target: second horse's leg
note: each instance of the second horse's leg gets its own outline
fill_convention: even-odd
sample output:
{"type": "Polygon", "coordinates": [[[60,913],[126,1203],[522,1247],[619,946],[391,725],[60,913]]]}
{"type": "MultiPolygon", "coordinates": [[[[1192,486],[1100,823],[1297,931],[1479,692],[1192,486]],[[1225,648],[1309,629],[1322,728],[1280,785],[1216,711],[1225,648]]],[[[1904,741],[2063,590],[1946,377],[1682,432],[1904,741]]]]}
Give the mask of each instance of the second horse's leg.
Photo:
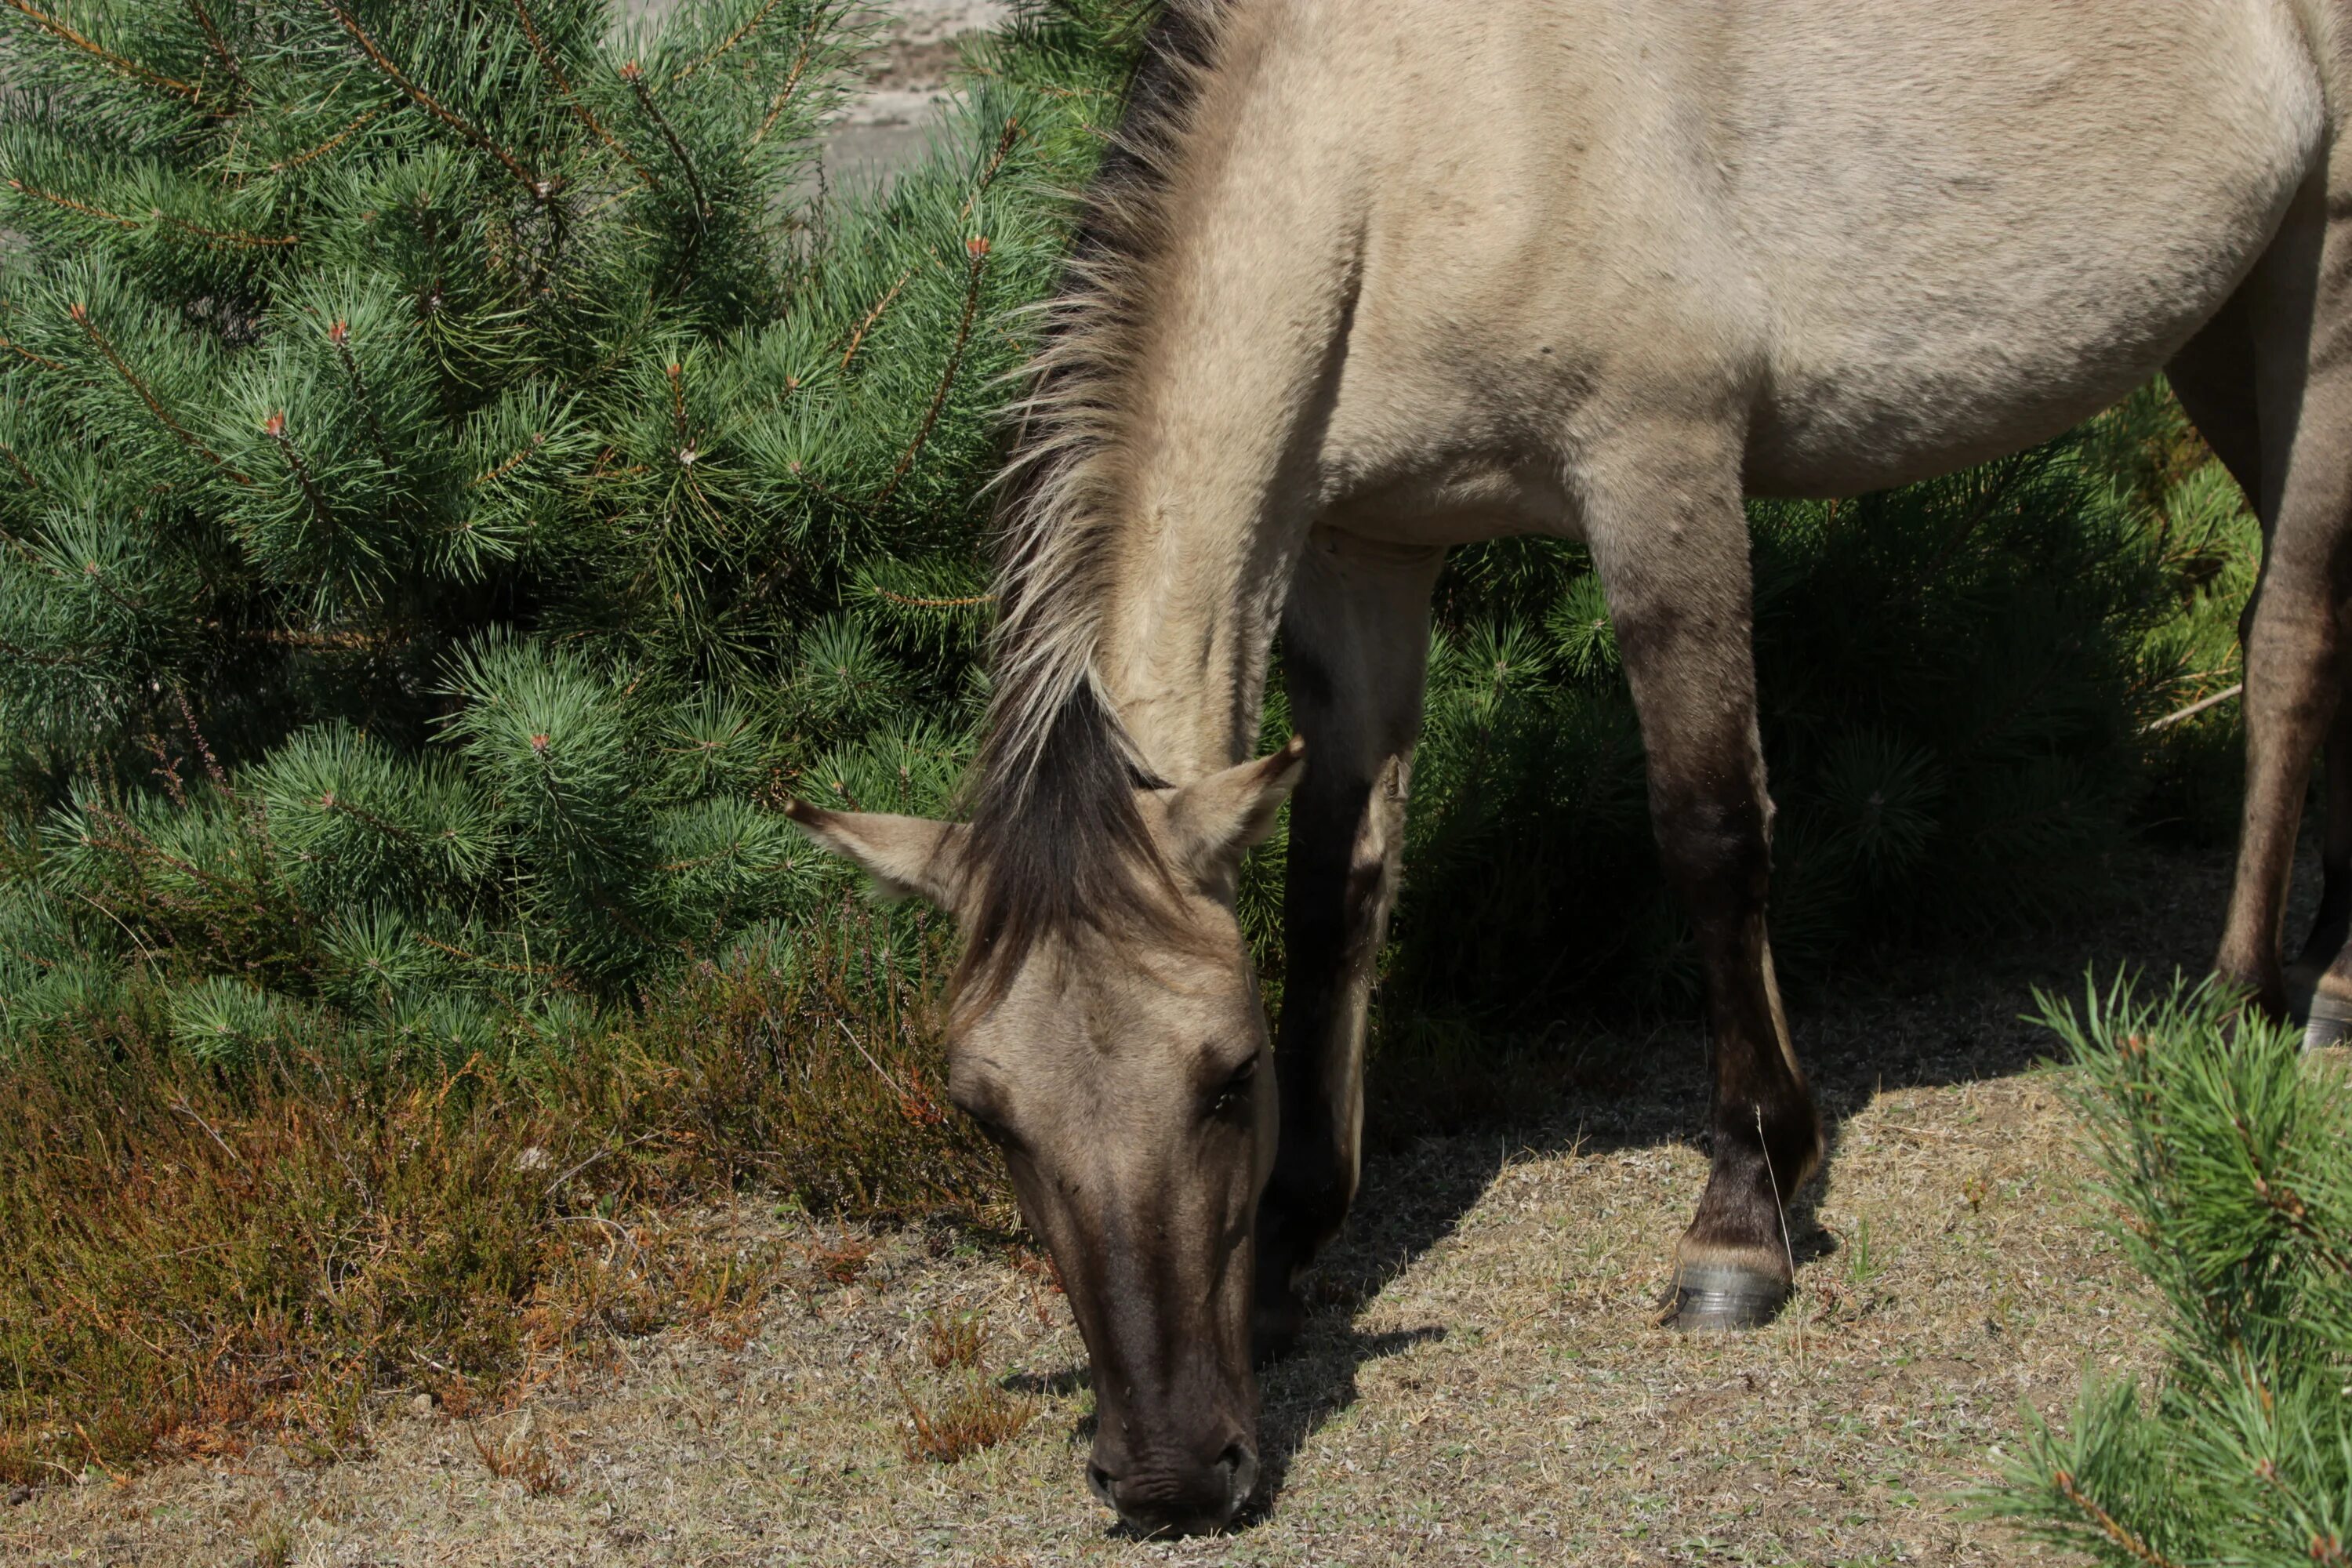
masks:
{"type": "Polygon", "coordinates": [[[1664,868],[1691,919],[1704,967],[1714,1068],[1712,1172],[1692,1223],[1676,1247],[1675,1320],[1685,1328],[1741,1328],[1769,1321],[1794,1284],[1782,1209],[1820,1162],[1821,1124],[1792,1050],[1772,970],[1766,924],[1769,806],[1756,721],[1748,535],[1739,496],[1738,450],[1728,439],[1714,464],[1686,429],[1645,441],[1636,437],[1588,480],[1587,533],[1610,604],[1646,750],[1651,804],[1664,868]]]}
{"type": "Polygon", "coordinates": [[[1287,968],[1276,1059],[1280,1114],[1276,1158],[1257,1225],[1255,1335],[1262,1358],[1285,1351],[1304,1321],[1298,1278],[1345,1218],[1359,1179],[1363,1091],[1361,1070],[1368,994],[1396,882],[1412,747],[1419,727],[1426,662],[1430,598],[1443,559],[1442,549],[1387,546],[1318,527],[1301,556],[1283,621],[1284,667],[1296,728],[1307,742],[1306,773],[1292,798],[1285,923],[1287,968]]]}

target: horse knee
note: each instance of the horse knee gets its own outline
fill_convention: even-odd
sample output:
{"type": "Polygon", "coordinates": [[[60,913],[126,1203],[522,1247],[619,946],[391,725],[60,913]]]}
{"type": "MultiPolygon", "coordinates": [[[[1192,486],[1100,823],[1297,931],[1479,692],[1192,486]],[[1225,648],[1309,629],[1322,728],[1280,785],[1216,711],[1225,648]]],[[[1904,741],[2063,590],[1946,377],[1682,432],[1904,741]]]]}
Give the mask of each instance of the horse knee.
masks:
{"type": "Polygon", "coordinates": [[[1769,799],[1759,791],[1721,789],[1709,791],[1660,791],[1654,811],[1656,834],[1666,874],[1691,906],[1694,919],[1738,914],[1763,901],[1769,881],[1769,799]]]}

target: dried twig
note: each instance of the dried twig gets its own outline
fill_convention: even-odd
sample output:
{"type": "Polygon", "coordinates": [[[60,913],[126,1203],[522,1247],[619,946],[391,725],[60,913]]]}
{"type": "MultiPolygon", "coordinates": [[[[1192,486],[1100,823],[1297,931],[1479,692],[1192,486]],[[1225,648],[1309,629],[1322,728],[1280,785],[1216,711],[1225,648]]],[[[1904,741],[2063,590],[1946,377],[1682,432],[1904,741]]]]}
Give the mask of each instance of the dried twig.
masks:
{"type": "Polygon", "coordinates": [[[2182,721],[2242,694],[2244,689],[2241,682],[2186,706],[2144,726],[2140,732],[2144,734],[2152,733],[2182,721]]]}

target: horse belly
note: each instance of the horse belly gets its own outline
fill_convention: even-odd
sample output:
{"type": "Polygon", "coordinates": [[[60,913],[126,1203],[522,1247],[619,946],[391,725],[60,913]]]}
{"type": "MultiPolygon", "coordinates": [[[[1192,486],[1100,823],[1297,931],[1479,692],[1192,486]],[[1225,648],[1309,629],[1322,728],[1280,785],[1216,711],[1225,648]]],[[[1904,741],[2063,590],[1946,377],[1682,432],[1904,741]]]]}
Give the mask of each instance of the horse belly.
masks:
{"type": "Polygon", "coordinates": [[[2157,372],[2231,296],[2272,239],[2291,198],[2320,163],[2324,120],[2318,77],[2292,26],[2257,6],[2145,0],[2137,21],[2156,17],[2157,36],[2114,46],[2095,34],[2023,28],[1972,63],[1945,66],[1935,93],[1902,72],[1782,84],[1832,108],[1737,140],[1735,204],[1766,311],[1766,374],[1748,450],[1748,484],[1759,494],[1841,495],[1911,481],[2018,449],[2063,432],[2157,372]]]}

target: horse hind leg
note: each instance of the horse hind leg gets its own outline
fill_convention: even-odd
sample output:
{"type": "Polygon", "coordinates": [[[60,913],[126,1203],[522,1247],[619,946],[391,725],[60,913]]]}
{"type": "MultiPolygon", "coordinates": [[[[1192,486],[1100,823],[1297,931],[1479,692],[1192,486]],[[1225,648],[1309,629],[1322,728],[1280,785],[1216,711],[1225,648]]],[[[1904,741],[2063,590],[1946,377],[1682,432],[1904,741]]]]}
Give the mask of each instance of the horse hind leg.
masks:
{"type": "MultiPolygon", "coordinates": [[[[2266,524],[2273,514],[2264,508],[2263,445],[2259,413],[2258,353],[2247,291],[2242,291],[2168,365],[2168,378],[2194,425],[2266,524]]],[[[2291,1016],[2308,1022],[2313,1044],[2333,1043],[2352,1029],[2352,1011],[2319,991],[2319,982],[2352,942],[2352,703],[2338,702],[2324,740],[2322,892],[2300,954],[2284,967],[2284,1001],[2291,1016]]],[[[2250,602],[2241,624],[2242,642],[2252,637],[2253,605],[2250,602]]],[[[2339,686],[2349,673],[2338,664],[2339,686]]]]}
{"type": "Polygon", "coordinates": [[[1585,483],[1586,531],[1611,607],[1647,752],[1652,811],[1664,867],[1690,916],[1703,963],[1714,1063],[1712,1169],[1695,1217],[1677,1247],[1673,1321],[1690,1329],[1748,1328],[1770,1320],[1794,1288],[1784,1208],[1820,1163],[1822,1139],[1818,1114],[1794,1056],[1773,973],[1766,926],[1769,808],[1756,718],[1748,534],[1739,495],[1738,448],[1727,431],[1717,462],[1695,453],[1687,428],[1640,444],[1631,457],[1597,466],[1612,478],[1585,483]]]}
{"type": "MultiPolygon", "coordinates": [[[[2352,223],[2328,220],[2324,190],[2316,183],[2305,192],[2243,291],[2260,460],[2255,496],[2266,542],[2263,571],[2245,620],[2247,776],[2238,867],[2216,970],[2251,991],[2259,1005],[2274,1016],[2285,1014],[2289,1000],[2279,945],[2289,877],[2312,756],[2324,733],[2331,735],[2331,775],[2352,764],[2352,727],[2339,722],[2338,700],[2350,644],[2345,635],[2347,536],[2352,536],[2352,223]]],[[[2328,1019],[2352,1020],[2352,954],[2322,926],[2310,951],[2311,1009],[2329,1038],[2342,1030],[2328,1019]]],[[[2343,817],[2352,815],[2352,787],[2329,787],[2331,879],[2342,901],[2352,849],[2343,817]]]]}

